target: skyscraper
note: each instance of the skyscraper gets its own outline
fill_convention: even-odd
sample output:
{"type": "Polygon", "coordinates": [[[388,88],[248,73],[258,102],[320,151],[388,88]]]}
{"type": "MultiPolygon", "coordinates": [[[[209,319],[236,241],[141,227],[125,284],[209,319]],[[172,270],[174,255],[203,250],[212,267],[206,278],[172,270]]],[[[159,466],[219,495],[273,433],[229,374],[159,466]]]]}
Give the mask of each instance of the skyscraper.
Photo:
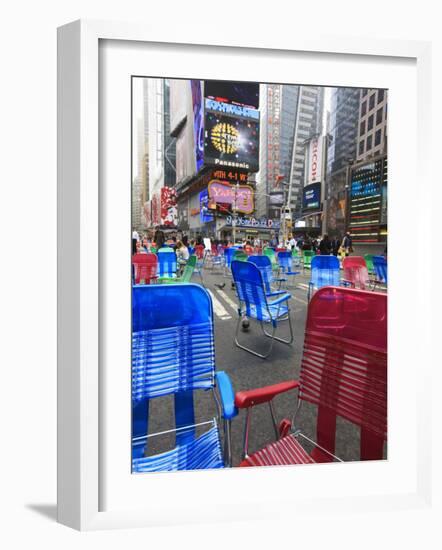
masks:
{"type": "Polygon", "coordinates": [[[266,215],[271,218],[279,218],[281,209],[288,186],[292,185],[291,204],[292,212],[300,211],[305,159],[304,150],[304,142],[312,136],[321,132],[322,128],[323,96],[323,88],[314,86],[303,86],[272,84],[262,84],[260,93],[261,99],[260,107],[261,113],[261,144],[260,171],[257,175],[257,193],[256,208],[258,217],[266,215]]]}
{"type": "Polygon", "coordinates": [[[356,149],[358,129],[361,90],[357,88],[332,88],[331,97],[328,133],[327,184],[326,231],[331,236],[342,236],[345,230],[346,219],[349,172],[356,158],[356,149]]]}

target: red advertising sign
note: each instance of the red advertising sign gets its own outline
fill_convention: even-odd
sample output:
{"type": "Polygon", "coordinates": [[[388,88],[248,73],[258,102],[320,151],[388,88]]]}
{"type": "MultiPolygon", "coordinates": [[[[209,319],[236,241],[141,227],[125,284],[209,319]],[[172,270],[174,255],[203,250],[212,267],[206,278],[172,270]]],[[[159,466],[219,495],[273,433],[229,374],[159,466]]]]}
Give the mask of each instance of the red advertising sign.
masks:
{"type": "Polygon", "coordinates": [[[177,198],[176,191],[169,187],[163,187],[160,194],[161,198],[161,214],[160,225],[162,226],[177,227],[177,198]]]}

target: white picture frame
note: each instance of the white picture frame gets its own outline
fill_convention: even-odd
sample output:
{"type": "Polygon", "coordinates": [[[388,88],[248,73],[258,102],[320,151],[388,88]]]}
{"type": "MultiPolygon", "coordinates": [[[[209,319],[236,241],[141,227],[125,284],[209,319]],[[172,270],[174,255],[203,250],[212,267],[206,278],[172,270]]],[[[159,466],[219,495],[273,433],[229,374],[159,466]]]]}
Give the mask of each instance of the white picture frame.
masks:
{"type": "MultiPolygon", "coordinates": [[[[293,37],[282,36],[263,47],[262,39],[247,34],[239,35],[234,39],[201,35],[190,44],[185,32],[171,36],[136,24],[94,21],[76,21],[60,28],[58,32],[58,383],[58,522],[80,530],[147,526],[209,520],[212,513],[205,510],[204,501],[189,503],[186,510],[171,506],[167,513],[165,502],[147,502],[145,506],[129,506],[125,501],[109,510],[103,510],[100,487],[103,482],[102,462],[103,438],[100,415],[104,412],[100,397],[100,376],[103,367],[100,346],[102,323],[100,304],[106,298],[101,288],[100,220],[103,216],[99,174],[100,136],[99,62],[101,41],[123,41],[128,49],[133,44],[167,44],[174,56],[186,56],[193,49],[215,48],[232,56],[250,53],[281,55],[297,51],[307,55],[341,59],[357,56],[395,61],[407,60],[416,67],[417,99],[412,107],[417,116],[417,133],[409,145],[415,153],[406,159],[413,171],[416,161],[422,168],[419,174],[430,182],[427,143],[429,134],[430,106],[428,84],[430,77],[430,44],[423,42],[361,39],[341,36],[312,39],[298,33],[293,37]]],[[[291,468],[267,469],[260,479],[262,497],[246,491],[229,510],[223,509],[228,493],[219,495],[217,520],[229,521],[263,516],[284,517],[283,513],[273,507],[278,498],[298,514],[327,509],[331,505],[341,513],[356,508],[361,511],[386,510],[427,506],[431,498],[430,435],[429,428],[430,404],[422,390],[430,375],[430,361],[422,361],[420,377],[413,381],[417,408],[411,407],[413,439],[417,453],[406,467],[413,469],[412,488],[383,493],[375,490],[369,496],[353,495],[350,488],[333,501],[312,491],[313,499],[275,492],[266,507],[266,492],[275,484],[281,484],[291,468]]],[[[410,298],[409,311],[416,324],[418,314],[430,310],[429,272],[422,269],[418,273],[423,288],[410,298]]],[[[143,484],[149,483],[151,492],[159,494],[161,484],[182,483],[184,489],[189,479],[195,479],[195,473],[163,474],[155,480],[144,476],[143,484]]],[[[256,485],[255,472],[223,472],[222,484],[233,488],[241,477],[247,487],[256,485]]],[[[425,340],[416,343],[416,349],[408,351],[408,362],[425,355],[425,340]]],[[[400,297],[393,286],[389,299],[394,308],[400,308],[400,297]]],[[[391,266],[392,280],[398,283],[399,259],[393,259],[391,266]]],[[[430,218],[430,209],[424,205],[416,216],[423,220],[430,218]]],[[[325,483],[330,471],[320,466],[316,475],[325,483]]],[[[393,164],[392,181],[398,181],[399,166],[393,164]]],[[[412,335],[412,327],[404,328],[404,338],[412,335]]],[[[419,324],[429,323],[430,316],[423,316],[419,324]]],[[[301,473],[311,483],[312,473],[301,473]]],[[[391,201],[399,197],[392,188],[391,201]]],[[[330,85],[340,85],[338,76],[330,85]]]]}

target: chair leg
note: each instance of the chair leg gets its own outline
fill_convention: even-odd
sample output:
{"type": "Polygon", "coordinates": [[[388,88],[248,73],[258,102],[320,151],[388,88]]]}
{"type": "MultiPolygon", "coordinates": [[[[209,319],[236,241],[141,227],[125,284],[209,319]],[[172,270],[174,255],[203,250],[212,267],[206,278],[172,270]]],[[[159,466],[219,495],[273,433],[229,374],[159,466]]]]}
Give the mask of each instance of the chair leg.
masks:
{"type": "MultiPolygon", "coordinates": [[[[275,338],[274,339],[272,335],[271,337],[271,341],[270,346],[266,354],[261,354],[254,350],[246,347],[241,344],[240,343],[238,337],[240,327],[242,319],[242,318],[243,317],[239,316],[236,328],[235,337],[235,342],[238,347],[254,355],[263,359],[265,359],[269,356],[272,351],[275,338]]],[[[273,326],[273,335],[274,333],[276,328],[277,327],[273,326]]]]}
{"type": "Polygon", "coordinates": [[[272,334],[269,334],[265,329],[264,325],[262,321],[260,322],[262,330],[265,336],[282,343],[289,345],[293,343],[293,332],[290,314],[290,309],[288,312],[288,316],[290,335],[290,339],[288,340],[278,337],[274,335],[276,331],[276,326],[274,325],[273,329],[272,334]]]}

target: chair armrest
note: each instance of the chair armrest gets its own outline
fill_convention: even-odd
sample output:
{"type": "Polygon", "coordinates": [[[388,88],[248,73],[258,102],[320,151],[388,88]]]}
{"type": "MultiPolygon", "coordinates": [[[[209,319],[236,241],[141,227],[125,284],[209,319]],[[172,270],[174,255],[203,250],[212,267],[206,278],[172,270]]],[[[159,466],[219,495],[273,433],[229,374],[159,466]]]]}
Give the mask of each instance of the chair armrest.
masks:
{"type": "Polygon", "coordinates": [[[230,420],[238,414],[237,408],[235,406],[234,400],[235,398],[233,389],[230,378],[226,372],[222,371],[218,371],[215,375],[217,384],[217,388],[220,396],[222,409],[222,415],[224,419],[230,420]]]}
{"type": "Polygon", "coordinates": [[[292,298],[291,294],[286,293],[273,301],[268,303],[270,306],[277,305],[283,302],[288,300],[288,299],[292,298]]]}
{"type": "Polygon", "coordinates": [[[292,380],[272,385],[246,391],[237,392],[235,396],[235,404],[238,409],[247,408],[270,401],[277,395],[299,387],[300,383],[296,380],[292,380]]]}

